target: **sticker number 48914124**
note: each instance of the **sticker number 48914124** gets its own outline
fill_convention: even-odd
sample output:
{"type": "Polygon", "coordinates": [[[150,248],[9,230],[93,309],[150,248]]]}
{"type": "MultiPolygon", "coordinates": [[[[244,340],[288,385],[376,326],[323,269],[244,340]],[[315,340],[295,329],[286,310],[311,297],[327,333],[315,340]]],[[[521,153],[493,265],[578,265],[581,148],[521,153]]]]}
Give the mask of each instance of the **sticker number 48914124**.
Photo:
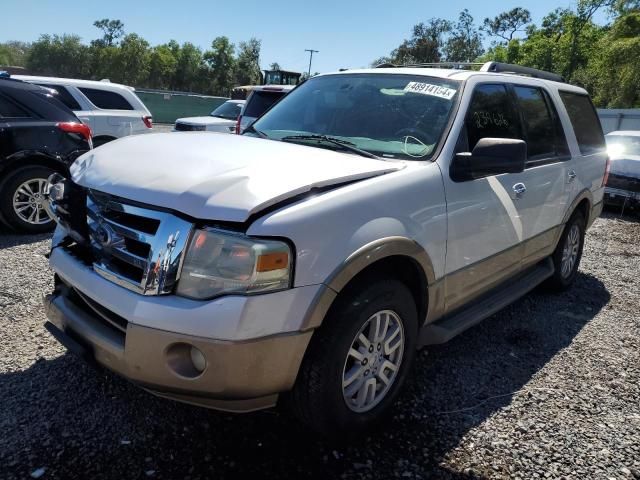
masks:
{"type": "Polygon", "coordinates": [[[421,94],[439,97],[450,100],[456,94],[456,90],[450,88],[426,83],[416,82],[410,82],[405,86],[404,91],[421,94]]]}

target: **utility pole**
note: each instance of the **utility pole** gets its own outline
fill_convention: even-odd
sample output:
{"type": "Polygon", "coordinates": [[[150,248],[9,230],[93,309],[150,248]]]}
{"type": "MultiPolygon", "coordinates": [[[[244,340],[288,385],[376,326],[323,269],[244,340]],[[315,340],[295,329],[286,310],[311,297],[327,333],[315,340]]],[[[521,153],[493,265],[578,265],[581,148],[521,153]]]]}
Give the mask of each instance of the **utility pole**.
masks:
{"type": "Polygon", "coordinates": [[[319,51],[311,49],[305,49],[305,52],[309,52],[310,54],[309,66],[308,73],[308,77],[310,78],[311,69],[313,54],[315,53],[319,53],[319,51]]]}

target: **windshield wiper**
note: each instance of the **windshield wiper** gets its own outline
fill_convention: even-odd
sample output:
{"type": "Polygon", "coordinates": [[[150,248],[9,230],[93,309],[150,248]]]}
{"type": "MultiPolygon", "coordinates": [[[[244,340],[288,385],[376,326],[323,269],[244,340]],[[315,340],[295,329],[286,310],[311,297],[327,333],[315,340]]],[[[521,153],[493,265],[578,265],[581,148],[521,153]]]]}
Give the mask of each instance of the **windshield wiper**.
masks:
{"type": "Polygon", "coordinates": [[[342,147],[344,149],[369,158],[379,159],[379,157],[372,153],[356,147],[354,143],[325,135],[320,135],[314,134],[312,135],[296,135],[286,136],[280,139],[281,141],[288,142],[292,142],[309,140],[322,141],[342,147]]]}
{"type": "Polygon", "coordinates": [[[245,129],[243,133],[252,132],[256,133],[258,136],[264,139],[269,139],[270,137],[263,132],[256,129],[255,128],[252,124],[245,129]]]}

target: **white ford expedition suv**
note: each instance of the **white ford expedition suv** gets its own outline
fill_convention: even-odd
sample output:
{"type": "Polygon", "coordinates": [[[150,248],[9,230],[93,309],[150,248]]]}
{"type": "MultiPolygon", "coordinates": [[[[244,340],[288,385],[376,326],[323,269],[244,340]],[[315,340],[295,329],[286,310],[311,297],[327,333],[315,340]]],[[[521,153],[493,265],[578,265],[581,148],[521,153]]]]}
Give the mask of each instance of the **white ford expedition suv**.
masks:
{"type": "Polygon", "coordinates": [[[52,179],[49,208],[58,221],[49,262],[55,273],[55,291],[46,298],[47,329],[69,349],[104,366],[159,396],[226,411],[250,411],[273,406],[284,397],[303,421],[321,432],[351,429],[374,423],[395,401],[419,347],[445,342],[542,283],[555,290],[567,289],[576,278],[586,230],[601,212],[607,156],[600,124],[587,93],[552,74],[493,62],[476,71],[429,68],[376,68],[315,76],[294,90],[240,136],[201,133],[155,134],[126,138],[82,155],[71,167],[71,179],[52,179]]]}

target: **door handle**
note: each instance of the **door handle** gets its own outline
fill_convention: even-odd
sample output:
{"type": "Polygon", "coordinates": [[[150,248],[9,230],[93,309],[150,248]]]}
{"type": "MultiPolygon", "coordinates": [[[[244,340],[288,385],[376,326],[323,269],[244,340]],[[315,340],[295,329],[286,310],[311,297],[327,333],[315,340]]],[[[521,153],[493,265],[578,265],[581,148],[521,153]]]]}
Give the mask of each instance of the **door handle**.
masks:
{"type": "Polygon", "coordinates": [[[575,171],[574,170],[570,170],[567,174],[567,183],[570,183],[574,181],[577,175],[575,171]]]}
{"type": "Polygon", "coordinates": [[[516,198],[520,198],[526,193],[527,189],[525,184],[523,183],[516,183],[512,188],[513,192],[516,194],[516,198]]]}

